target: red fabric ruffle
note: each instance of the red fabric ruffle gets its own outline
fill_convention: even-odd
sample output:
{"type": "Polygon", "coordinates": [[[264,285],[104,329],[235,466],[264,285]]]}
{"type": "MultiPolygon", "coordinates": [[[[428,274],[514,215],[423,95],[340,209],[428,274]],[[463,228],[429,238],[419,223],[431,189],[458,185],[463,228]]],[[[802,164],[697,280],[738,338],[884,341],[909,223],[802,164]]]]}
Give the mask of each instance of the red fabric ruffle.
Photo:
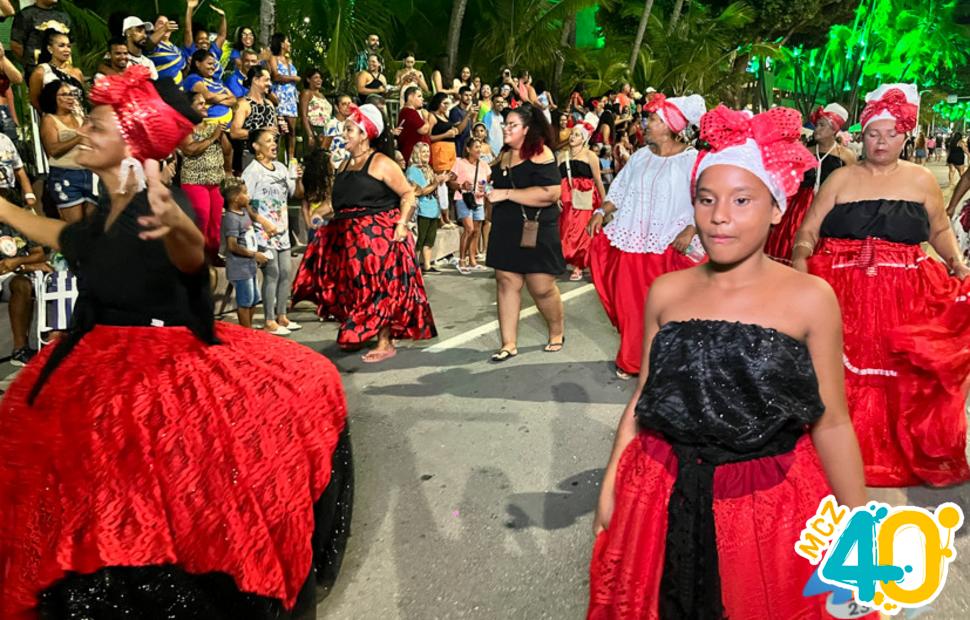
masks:
{"type": "MultiPolygon", "coordinates": [[[[825,595],[804,598],[801,591],[815,568],[793,551],[805,523],[831,491],[810,438],[805,435],[790,453],[717,466],[714,476],[714,509],[720,579],[725,616],[734,620],[830,619],[825,610],[825,595]]],[[[669,444],[656,434],[641,432],[624,451],[616,472],[614,510],[607,530],[599,535],[595,541],[590,571],[590,600],[587,618],[591,620],[658,620],[658,600],[664,560],[669,501],[677,470],[677,458],[669,444]]]]}
{"type": "Polygon", "coordinates": [[[568,178],[564,177],[561,182],[562,191],[561,195],[562,211],[560,215],[560,236],[564,259],[567,264],[579,268],[585,269],[589,267],[589,252],[592,240],[586,229],[593,214],[592,210],[577,210],[572,207],[572,189],[577,189],[581,191],[593,191],[593,209],[599,208],[602,203],[602,199],[596,187],[593,179],[578,177],[573,178],[572,187],[570,187],[568,178]]]}
{"type": "Polygon", "coordinates": [[[394,242],[394,229],[400,214],[397,209],[372,215],[332,221],[326,226],[319,228],[313,241],[307,248],[301,265],[294,280],[292,298],[295,303],[304,299],[318,305],[317,314],[324,319],[333,318],[341,323],[336,341],[342,346],[356,346],[376,337],[383,327],[390,326],[392,339],[429,339],[437,335],[422,276],[417,267],[414,242],[410,237],[402,242],[394,242]]]}
{"type": "Polygon", "coordinates": [[[184,327],[96,327],[85,336],[47,382],[32,408],[26,404],[27,395],[54,347],[45,348],[14,381],[0,407],[0,618],[33,617],[37,595],[69,572],[91,573],[105,567],[176,564],[194,575],[218,571],[232,576],[239,590],[281,600],[290,609],[308,575],[312,558],[313,506],[330,481],[332,455],[346,420],[346,405],[339,375],[331,363],[312,349],[253,330],[217,322],[216,333],[221,345],[207,346],[184,327]]]}
{"type": "Polygon", "coordinates": [[[615,360],[618,368],[630,374],[639,374],[642,356],[644,310],[649,289],[655,279],[663,274],[697,265],[694,260],[669,246],[663,254],[624,252],[613,246],[605,234],[600,233],[592,241],[590,253],[590,267],[592,279],[606,314],[620,335],[620,347],[615,360]]]}
{"type": "Polygon", "coordinates": [[[788,206],[779,223],[772,227],[765,245],[765,253],[774,260],[790,265],[795,237],[814,199],[814,188],[810,186],[802,186],[795,195],[789,198],[788,206]]]}
{"type": "Polygon", "coordinates": [[[866,482],[870,486],[948,485],[970,479],[970,470],[965,457],[966,418],[964,409],[970,365],[968,358],[966,302],[956,302],[970,290],[970,279],[963,282],[948,275],[944,266],[924,253],[921,247],[873,239],[861,240],[823,239],[809,263],[810,272],[827,280],[840,302],[843,318],[846,396],[865,465],[866,482]]]}

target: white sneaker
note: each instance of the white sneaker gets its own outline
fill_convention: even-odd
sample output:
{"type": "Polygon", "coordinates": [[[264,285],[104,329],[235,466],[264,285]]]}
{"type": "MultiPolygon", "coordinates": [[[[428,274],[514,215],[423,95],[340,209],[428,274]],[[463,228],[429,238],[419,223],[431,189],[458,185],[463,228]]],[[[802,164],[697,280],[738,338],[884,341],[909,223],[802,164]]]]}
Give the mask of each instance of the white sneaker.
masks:
{"type": "Polygon", "coordinates": [[[290,335],[292,332],[284,326],[280,325],[274,330],[267,330],[269,334],[274,335],[283,336],[290,335]]]}
{"type": "Polygon", "coordinates": [[[302,329],[302,325],[299,324],[293,321],[289,321],[284,327],[290,331],[296,331],[302,329]]]}

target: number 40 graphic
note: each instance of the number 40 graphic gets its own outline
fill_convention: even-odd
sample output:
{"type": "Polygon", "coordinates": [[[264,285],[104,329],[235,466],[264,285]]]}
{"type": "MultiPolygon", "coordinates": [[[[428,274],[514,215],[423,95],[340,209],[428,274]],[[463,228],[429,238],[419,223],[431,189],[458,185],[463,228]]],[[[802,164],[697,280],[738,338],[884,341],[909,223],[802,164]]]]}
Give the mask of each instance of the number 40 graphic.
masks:
{"type": "Polygon", "coordinates": [[[829,584],[853,590],[859,603],[880,607],[885,612],[894,616],[902,608],[916,608],[932,603],[944,586],[949,565],[955,558],[953,533],[963,524],[963,513],[954,503],[943,503],[933,514],[923,508],[906,506],[893,508],[885,504],[873,503],[854,509],[843,527],[833,537],[832,545],[819,566],[818,577],[829,584]]]}

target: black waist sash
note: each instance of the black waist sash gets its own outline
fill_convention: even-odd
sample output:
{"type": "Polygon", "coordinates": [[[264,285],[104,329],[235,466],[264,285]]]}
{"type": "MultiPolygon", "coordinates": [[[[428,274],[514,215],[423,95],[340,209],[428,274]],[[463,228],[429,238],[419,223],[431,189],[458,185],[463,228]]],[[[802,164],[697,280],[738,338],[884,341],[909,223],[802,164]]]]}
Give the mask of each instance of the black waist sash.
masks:
{"type": "Polygon", "coordinates": [[[713,484],[716,467],[726,463],[747,461],[791,452],[802,433],[788,432],[779,433],[757,452],[740,454],[716,446],[695,446],[670,442],[679,464],[669,501],[663,572],[660,587],[659,613],[662,620],[721,620],[724,616],[721,594],[715,523],[713,507],[713,484]]]}

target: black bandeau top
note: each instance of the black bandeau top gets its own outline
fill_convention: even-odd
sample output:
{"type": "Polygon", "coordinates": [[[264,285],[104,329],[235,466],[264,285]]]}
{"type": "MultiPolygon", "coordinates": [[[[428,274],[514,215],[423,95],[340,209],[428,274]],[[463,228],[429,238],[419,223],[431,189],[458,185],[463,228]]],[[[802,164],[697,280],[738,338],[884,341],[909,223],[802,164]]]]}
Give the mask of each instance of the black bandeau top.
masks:
{"type": "Polygon", "coordinates": [[[930,229],[929,217],[923,204],[917,201],[877,199],[848,202],[836,204],[824,219],[820,231],[821,238],[858,239],[876,238],[893,242],[913,245],[925,242],[929,239],[930,229]]]}
{"type": "Polygon", "coordinates": [[[715,320],[692,320],[666,323],[655,336],[650,353],[649,377],[636,407],[639,428],[661,433],[671,444],[697,447],[706,460],[716,463],[751,459],[763,454],[775,454],[792,449],[797,440],[824,411],[812,362],[806,344],[776,330],[757,325],[715,320]]]}

